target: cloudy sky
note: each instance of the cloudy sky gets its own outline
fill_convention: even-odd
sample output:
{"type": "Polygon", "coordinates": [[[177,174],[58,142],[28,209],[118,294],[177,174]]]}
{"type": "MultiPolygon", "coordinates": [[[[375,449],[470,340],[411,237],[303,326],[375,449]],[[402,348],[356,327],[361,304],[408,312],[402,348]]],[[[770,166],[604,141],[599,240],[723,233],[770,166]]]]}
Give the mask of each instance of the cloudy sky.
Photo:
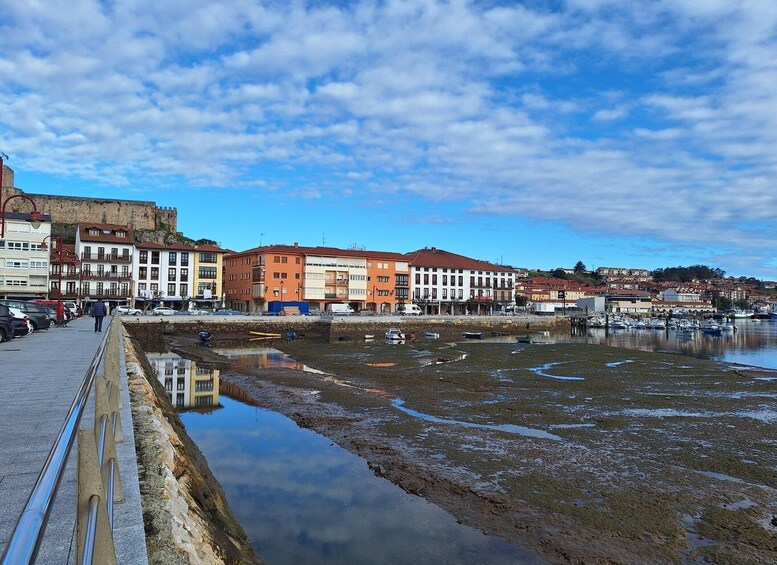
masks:
{"type": "Polygon", "coordinates": [[[777,279],[777,3],[772,0],[661,0],[636,2],[589,0],[505,2],[413,1],[358,2],[146,1],[0,2],[0,146],[16,173],[16,185],[29,192],[144,199],[179,208],[179,228],[192,238],[209,237],[236,251],[267,243],[350,246],[405,252],[429,245],[514,266],[553,268],[582,261],[588,266],[661,267],[705,263],[732,274],[777,279]]]}

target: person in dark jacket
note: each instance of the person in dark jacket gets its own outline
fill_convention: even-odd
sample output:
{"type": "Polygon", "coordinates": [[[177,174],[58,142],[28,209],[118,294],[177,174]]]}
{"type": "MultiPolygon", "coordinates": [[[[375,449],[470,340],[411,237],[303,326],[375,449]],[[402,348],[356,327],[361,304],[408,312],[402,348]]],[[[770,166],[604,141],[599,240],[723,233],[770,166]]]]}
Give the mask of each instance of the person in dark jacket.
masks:
{"type": "Polygon", "coordinates": [[[103,319],[107,312],[107,307],[105,303],[102,299],[99,299],[92,308],[92,315],[95,321],[95,332],[101,332],[103,319]]]}

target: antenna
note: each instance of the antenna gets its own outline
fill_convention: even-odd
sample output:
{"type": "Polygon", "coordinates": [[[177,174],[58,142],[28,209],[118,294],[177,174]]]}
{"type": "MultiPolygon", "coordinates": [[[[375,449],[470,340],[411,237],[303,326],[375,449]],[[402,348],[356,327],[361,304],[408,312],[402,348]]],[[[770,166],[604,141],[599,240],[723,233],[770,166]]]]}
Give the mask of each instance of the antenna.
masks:
{"type": "Polygon", "coordinates": [[[325,233],[322,233],[322,247],[326,245],[326,238],[325,233]]]}
{"type": "Polygon", "coordinates": [[[259,245],[261,248],[262,244],[263,236],[266,234],[263,232],[261,232],[260,235],[260,240],[259,245]]]}

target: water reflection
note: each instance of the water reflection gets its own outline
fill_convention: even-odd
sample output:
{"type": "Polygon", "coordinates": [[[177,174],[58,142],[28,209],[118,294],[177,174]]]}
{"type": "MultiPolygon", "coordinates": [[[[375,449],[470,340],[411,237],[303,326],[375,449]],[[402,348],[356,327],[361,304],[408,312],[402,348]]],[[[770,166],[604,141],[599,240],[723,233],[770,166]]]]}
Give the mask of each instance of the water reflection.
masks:
{"type": "Polygon", "coordinates": [[[261,558],[273,565],[307,563],[368,563],[373,564],[422,563],[501,564],[540,563],[539,559],[509,544],[457,523],[452,516],[422,499],[408,494],[389,482],[374,475],[363,460],[333,444],[330,440],[311,431],[302,429],[283,415],[222,398],[225,409],[207,416],[194,413],[181,414],[188,432],[206,456],[210,466],[228,494],[230,505],[261,558]]]}
{"type": "Polygon", "coordinates": [[[589,329],[586,335],[566,338],[576,342],[580,341],[648,351],[673,351],[702,358],[719,360],[777,369],[777,321],[742,320],[736,323],[737,331],[716,336],[704,334],[700,331],[690,334],[675,331],[627,330],[612,330],[606,333],[604,329],[589,329]]]}
{"type": "Polygon", "coordinates": [[[170,403],[180,409],[206,409],[219,407],[219,370],[199,366],[196,362],[182,357],[173,353],[146,353],[146,357],[156,372],[159,381],[164,387],[170,403]]]}
{"type": "Polygon", "coordinates": [[[260,369],[279,368],[298,370],[319,374],[323,374],[323,372],[296,361],[281,351],[273,348],[215,348],[214,346],[213,351],[233,361],[231,368],[236,372],[245,371],[252,371],[260,369]]]}

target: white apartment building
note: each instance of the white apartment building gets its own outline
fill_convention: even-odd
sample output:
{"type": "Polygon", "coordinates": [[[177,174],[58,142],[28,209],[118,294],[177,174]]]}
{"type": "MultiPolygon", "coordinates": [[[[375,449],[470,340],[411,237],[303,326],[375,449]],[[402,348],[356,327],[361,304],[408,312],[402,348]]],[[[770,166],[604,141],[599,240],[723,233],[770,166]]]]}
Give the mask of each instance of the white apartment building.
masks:
{"type": "Polygon", "coordinates": [[[488,313],[514,303],[515,273],[513,269],[455,254],[432,247],[408,253],[411,270],[411,289],[412,301],[417,304],[428,314],[488,313]]]}
{"type": "Polygon", "coordinates": [[[156,304],[181,309],[184,301],[190,300],[194,295],[194,248],[181,245],[164,246],[151,242],[136,244],[132,276],[136,284],[135,307],[140,308],[147,302],[156,301],[156,304]]]}
{"type": "Polygon", "coordinates": [[[664,291],[663,296],[663,300],[667,302],[700,302],[701,298],[699,293],[685,292],[679,291],[673,288],[671,288],[664,291]]]}
{"type": "MultiPolygon", "coordinates": [[[[28,299],[45,296],[48,292],[49,284],[49,252],[40,245],[51,233],[51,219],[49,215],[43,215],[44,220],[36,229],[30,221],[30,213],[5,212],[4,238],[0,240],[0,296],[4,299],[28,299]]],[[[51,244],[46,240],[46,246],[51,244]]]]}
{"type": "Polygon", "coordinates": [[[75,251],[81,263],[79,278],[81,282],[81,298],[86,308],[98,298],[106,299],[111,308],[126,303],[132,297],[134,238],[134,232],[131,226],[96,223],[80,223],[76,234],[75,251]]]}

